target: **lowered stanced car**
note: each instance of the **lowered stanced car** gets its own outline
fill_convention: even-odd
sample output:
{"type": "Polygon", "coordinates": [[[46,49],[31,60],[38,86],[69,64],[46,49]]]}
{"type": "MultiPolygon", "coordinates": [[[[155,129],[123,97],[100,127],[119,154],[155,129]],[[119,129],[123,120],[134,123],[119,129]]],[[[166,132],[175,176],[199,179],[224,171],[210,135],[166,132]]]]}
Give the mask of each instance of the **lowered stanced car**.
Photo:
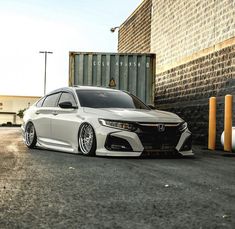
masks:
{"type": "Polygon", "coordinates": [[[139,156],[147,154],[172,153],[180,154],[184,156],[189,155],[193,155],[191,143],[191,133],[187,127],[187,123],[175,114],[158,110],[152,110],[135,96],[123,91],[97,87],[78,86],[58,89],[48,94],[42,98],[25,112],[22,128],[24,142],[30,148],[37,147],[55,150],[73,153],[80,153],[91,156],[95,155],[106,156],[139,156]]]}

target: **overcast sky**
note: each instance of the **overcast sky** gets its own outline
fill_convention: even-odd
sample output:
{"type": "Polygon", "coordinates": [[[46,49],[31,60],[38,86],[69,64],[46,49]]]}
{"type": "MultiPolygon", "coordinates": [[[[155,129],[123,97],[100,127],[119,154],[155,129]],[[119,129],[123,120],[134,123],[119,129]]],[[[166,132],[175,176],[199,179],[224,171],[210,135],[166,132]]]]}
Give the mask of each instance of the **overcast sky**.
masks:
{"type": "Polygon", "coordinates": [[[38,51],[53,51],[54,53],[48,56],[47,81],[47,92],[62,86],[67,86],[68,82],[68,51],[117,52],[117,37],[118,33],[111,33],[109,28],[122,24],[141,2],[141,0],[70,0],[63,1],[53,0],[0,0],[0,95],[43,95],[44,69],[44,56],[38,51]]]}

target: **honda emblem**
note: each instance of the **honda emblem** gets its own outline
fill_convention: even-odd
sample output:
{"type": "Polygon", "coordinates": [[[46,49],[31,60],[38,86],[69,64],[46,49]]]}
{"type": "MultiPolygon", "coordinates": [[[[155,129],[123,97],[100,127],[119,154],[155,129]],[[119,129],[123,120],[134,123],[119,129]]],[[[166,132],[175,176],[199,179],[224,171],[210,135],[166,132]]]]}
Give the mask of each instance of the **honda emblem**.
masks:
{"type": "Polygon", "coordinates": [[[165,130],[165,125],[161,124],[159,124],[158,127],[158,131],[160,132],[164,132],[165,130]]]}

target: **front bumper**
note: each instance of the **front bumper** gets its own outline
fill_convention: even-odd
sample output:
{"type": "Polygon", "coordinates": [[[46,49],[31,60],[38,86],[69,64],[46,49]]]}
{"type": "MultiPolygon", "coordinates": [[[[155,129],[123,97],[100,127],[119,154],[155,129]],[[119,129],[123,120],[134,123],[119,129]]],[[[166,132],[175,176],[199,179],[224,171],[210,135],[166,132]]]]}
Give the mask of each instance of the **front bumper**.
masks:
{"type": "Polygon", "coordinates": [[[120,131],[112,128],[106,127],[101,127],[96,130],[97,146],[96,155],[103,156],[138,157],[146,153],[151,154],[171,153],[175,153],[179,154],[183,156],[193,156],[192,146],[191,139],[191,132],[187,129],[181,133],[176,136],[171,135],[165,138],[165,145],[158,141],[157,136],[151,135],[145,135],[146,138],[151,137],[153,142],[151,144],[151,138],[149,143],[146,143],[145,138],[139,134],[134,132],[124,131],[120,131]],[[107,139],[109,135],[116,138],[124,139],[127,143],[128,142],[132,150],[128,151],[124,150],[120,150],[110,149],[110,147],[107,147],[107,139]],[[155,146],[151,149],[150,149],[152,144],[155,146]]]}

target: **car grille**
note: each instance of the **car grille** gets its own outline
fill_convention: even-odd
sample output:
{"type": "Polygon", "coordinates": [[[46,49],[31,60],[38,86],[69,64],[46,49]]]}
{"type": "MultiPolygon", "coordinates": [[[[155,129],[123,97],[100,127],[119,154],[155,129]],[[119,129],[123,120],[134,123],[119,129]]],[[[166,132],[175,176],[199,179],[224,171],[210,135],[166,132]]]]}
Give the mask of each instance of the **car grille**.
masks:
{"type": "Polygon", "coordinates": [[[179,124],[160,124],[164,126],[164,130],[159,130],[158,124],[154,124],[150,125],[151,124],[146,124],[138,123],[138,127],[136,131],[136,133],[138,136],[144,148],[145,153],[146,152],[151,152],[155,153],[160,152],[168,152],[175,151],[175,148],[178,142],[181,135],[181,133],[179,130],[179,124]]]}

